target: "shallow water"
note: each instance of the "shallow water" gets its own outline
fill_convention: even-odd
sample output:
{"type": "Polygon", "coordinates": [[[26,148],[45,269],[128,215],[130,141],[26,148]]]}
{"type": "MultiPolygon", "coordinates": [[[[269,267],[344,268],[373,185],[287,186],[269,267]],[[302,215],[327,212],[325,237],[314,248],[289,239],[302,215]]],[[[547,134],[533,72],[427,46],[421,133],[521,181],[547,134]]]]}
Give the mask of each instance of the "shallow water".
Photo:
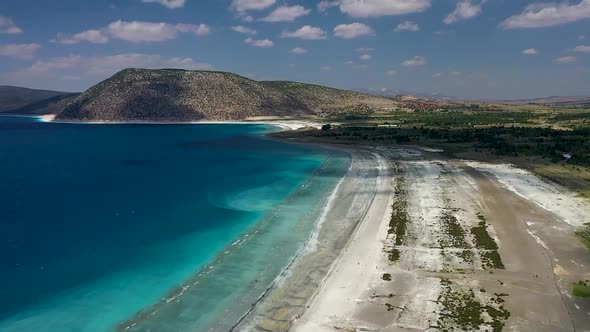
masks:
{"type": "Polygon", "coordinates": [[[0,117],[0,282],[5,286],[0,289],[0,331],[107,331],[133,325],[132,330],[225,330],[244,314],[303,246],[330,191],[347,168],[348,158],[329,151],[270,140],[261,135],[269,127],[257,125],[93,125],[44,123],[27,118],[0,117]]]}

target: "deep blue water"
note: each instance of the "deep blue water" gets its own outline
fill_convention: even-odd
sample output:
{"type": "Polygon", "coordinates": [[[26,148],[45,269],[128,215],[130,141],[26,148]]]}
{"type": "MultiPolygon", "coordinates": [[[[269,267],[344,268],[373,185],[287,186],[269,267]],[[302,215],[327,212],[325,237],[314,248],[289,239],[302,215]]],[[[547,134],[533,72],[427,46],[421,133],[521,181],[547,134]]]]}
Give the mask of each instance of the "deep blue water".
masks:
{"type": "Polygon", "coordinates": [[[257,125],[97,125],[42,123],[33,118],[0,117],[0,295],[0,331],[96,331],[111,330],[170,295],[172,290],[188,280],[204,277],[203,266],[214,271],[209,279],[193,282],[208,285],[200,291],[197,287],[182,301],[175,299],[183,308],[165,308],[159,311],[167,313],[157,322],[145,322],[161,328],[167,319],[182,322],[170,330],[181,328],[202,329],[218,319],[217,314],[235,303],[223,303],[221,296],[250,301],[247,291],[231,284],[235,272],[220,274],[238,261],[251,260],[240,278],[245,284],[262,271],[267,274],[266,283],[273,279],[300,247],[313,227],[314,211],[345,170],[346,158],[332,156],[326,151],[267,139],[261,135],[269,127],[257,125]],[[273,245],[286,249],[270,263],[256,260],[273,245]],[[260,235],[255,240],[240,242],[244,249],[227,250],[249,231],[260,235]],[[332,173],[313,182],[313,176],[330,167],[332,173]],[[226,266],[219,257],[224,249],[228,255],[226,266]],[[187,312],[191,315],[183,321],[179,317],[187,312]],[[279,237],[282,244],[270,243],[279,237]],[[194,315],[195,307],[201,315],[194,315]]]}

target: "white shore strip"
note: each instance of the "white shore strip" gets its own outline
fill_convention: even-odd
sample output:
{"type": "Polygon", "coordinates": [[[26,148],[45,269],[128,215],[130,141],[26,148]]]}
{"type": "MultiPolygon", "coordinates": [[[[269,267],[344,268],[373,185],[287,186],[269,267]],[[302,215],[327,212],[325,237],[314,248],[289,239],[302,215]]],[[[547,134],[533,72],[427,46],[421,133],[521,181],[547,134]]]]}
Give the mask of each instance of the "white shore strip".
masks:
{"type": "Polygon", "coordinates": [[[531,201],[548,211],[556,215],[564,221],[573,226],[578,227],[590,222],[590,203],[581,197],[579,197],[570,191],[554,183],[549,183],[527,171],[508,164],[493,164],[470,161],[465,161],[466,164],[480,171],[491,174],[507,189],[526,199],[531,201]]]}
{"type": "Polygon", "coordinates": [[[190,121],[186,122],[180,121],[169,121],[171,122],[163,121],[70,121],[56,120],[56,114],[46,114],[48,115],[36,116],[29,116],[32,117],[37,118],[42,122],[62,123],[73,124],[101,125],[126,124],[149,124],[160,125],[164,124],[177,125],[181,125],[194,124],[198,125],[211,124],[240,124],[271,125],[281,128],[281,130],[296,130],[307,127],[319,129],[322,127],[323,123],[319,123],[314,121],[300,120],[254,120],[232,121],[190,121]]]}
{"type": "Polygon", "coordinates": [[[292,331],[333,331],[334,329],[331,324],[326,318],[337,316],[344,312],[353,311],[358,301],[370,286],[370,282],[375,271],[374,267],[380,264],[383,251],[383,244],[386,239],[393,192],[392,190],[387,161],[380,155],[376,155],[379,165],[379,175],[377,181],[377,190],[378,194],[375,198],[368,211],[355,233],[352,240],[332,266],[321,287],[316,293],[316,297],[309,303],[305,315],[293,325],[292,331]]]}

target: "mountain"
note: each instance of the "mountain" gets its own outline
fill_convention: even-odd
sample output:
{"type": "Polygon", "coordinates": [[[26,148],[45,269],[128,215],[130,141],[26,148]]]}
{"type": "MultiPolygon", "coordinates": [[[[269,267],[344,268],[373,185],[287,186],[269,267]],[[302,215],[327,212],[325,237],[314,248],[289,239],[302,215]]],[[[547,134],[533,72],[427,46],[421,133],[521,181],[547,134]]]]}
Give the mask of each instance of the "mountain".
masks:
{"type": "Polygon", "coordinates": [[[545,105],[568,106],[579,106],[590,105],[590,96],[551,96],[551,97],[528,99],[513,100],[503,101],[504,102],[514,104],[534,104],[545,105]]]}
{"type": "Polygon", "coordinates": [[[56,117],[62,120],[98,121],[131,121],[135,120],[170,121],[211,120],[237,120],[265,116],[290,117],[315,115],[353,110],[360,107],[391,107],[395,104],[391,99],[315,85],[294,82],[278,81],[256,81],[232,73],[208,71],[194,71],[171,69],[150,70],[146,69],[126,69],[73,98],[56,117]]]}
{"type": "Polygon", "coordinates": [[[68,104],[74,98],[81,93],[66,93],[31,103],[19,108],[9,111],[13,114],[32,115],[55,114],[61,112],[68,104]]]}
{"type": "Polygon", "coordinates": [[[7,112],[11,112],[28,104],[41,101],[50,98],[63,95],[67,95],[69,93],[64,92],[44,90],[39,90],[10,86],[0,86],[0,113],[7,112]]]}
{"type": "Polygon", "coordinates": [[[461,100],[457,97],[444,95],[439,93],[424,93],[401,90],[382,88],[384,89],[356,89],[355,91],[371,95],[386,97],[397,98],[404,96],[411,97],[430,99],[441,100],[446,101],[461,100]]]}

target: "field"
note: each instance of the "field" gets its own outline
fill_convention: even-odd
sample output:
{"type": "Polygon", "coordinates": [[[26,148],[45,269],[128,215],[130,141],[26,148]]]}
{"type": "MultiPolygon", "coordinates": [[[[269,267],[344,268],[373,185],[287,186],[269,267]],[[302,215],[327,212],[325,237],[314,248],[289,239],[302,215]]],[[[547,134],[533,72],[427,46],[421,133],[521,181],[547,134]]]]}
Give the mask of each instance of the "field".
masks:
{"type": "Polygon", "coordinates": [[[361,107],[342,113],[332,115],[324,120],[336,122],[344,121],[349,124],[370,124],[399,127],[423,126],[436,127],[452,127],[456,128],[490,126],[530,126],[559,129],[573,129],[590,127],[590,107],[585,106],[573,107],[566,107],[543,105],[476,104],[414,101],[398,101],[398,106],[390,109],[372,109],[368,107],[361,107]]]}

